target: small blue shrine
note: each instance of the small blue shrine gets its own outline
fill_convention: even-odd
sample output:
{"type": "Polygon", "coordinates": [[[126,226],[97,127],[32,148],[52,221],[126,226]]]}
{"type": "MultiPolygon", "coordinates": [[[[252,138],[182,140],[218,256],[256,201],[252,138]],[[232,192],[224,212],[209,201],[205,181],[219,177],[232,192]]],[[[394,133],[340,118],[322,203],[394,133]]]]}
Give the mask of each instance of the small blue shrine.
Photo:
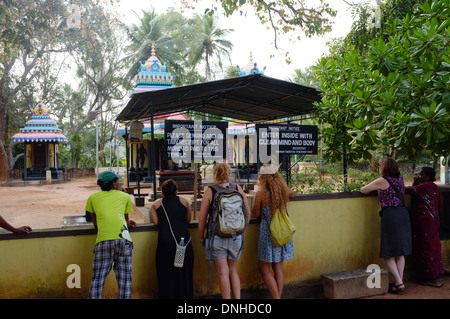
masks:
{"type": "Polygon", "coordinates": [[[250,51],[250,61],[242,68],[240,68],[238,64],[237,68],[239,73],[239,76],[245,76],[251,74],[263,74],[266,68],[265,66],[262,70],[258,69],[257,64],[258,63],[254,62],[253,61],[252,53],[250,51]]]}

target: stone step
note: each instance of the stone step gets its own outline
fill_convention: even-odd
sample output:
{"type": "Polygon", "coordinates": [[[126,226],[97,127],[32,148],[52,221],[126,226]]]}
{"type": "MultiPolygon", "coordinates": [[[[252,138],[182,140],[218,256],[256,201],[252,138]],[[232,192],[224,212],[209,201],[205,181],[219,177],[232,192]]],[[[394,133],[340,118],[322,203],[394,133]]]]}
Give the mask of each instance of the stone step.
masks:
{"type": "Polygon", "coordinates": [[[321,275],[324,292],[324,296],[331,299],[350,299],[377,295],[387,293],[389,284],[389,273],[375,265],[375,271],[371,268],[365,269],[358,269],[326,274],[321,275]]]}

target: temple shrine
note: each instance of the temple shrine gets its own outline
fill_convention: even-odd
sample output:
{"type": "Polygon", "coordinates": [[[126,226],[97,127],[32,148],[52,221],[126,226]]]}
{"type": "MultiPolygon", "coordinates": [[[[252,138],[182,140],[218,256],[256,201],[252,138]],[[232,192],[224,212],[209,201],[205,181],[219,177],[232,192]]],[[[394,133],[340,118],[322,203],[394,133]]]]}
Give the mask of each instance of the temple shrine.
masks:
{"type": "Polygon", "coordinates": [[[60,179],[62,172],[59,168],[59,143],[69,141],[63,133],[54,120],[50,116],[51,111],[53,106],[49,107],[43,103],[42,100],[33,108],[29,106],[32,112],[31,120],[27,121],[25,127],[20,129],[20,132],[16,133],[11,139],[12,142],[24,143],[25,156],[24,157],[24,171],[23,180],[34,179],[46,179],[46,171],[51,171],[51,179],[60,179]]]}
{"type": "MultiPolygon", "coordinates": [[[[132,122],[119,128],[114,135],[123,137],[127,143],[127,154],[128,182],[137,182],[139,197],[139,182],[148,183],[153,182],[152,169],[152,164],[155,165],[155,172],[157,180],[160,184],[165,180],[169,178],[178,179],[180,190],[193,189],[193,182],[194,172],[190,170],[181,170],[170,161],[165,160],[164,156],[165,152],[164,133],[164,123],[166,119],[175,120],[187,120],[185,115],[177,113],[154,118],[154,128],[155,158],[152,162],[151,149],[152,130],[150,121],[136,122],[132,122]],[[136,129],[142,133],[141,141],[133,137],[133,133],[136,129]],[[185,183],[181,180],[186,180],[186,174],[190,183],[185,183]]],[[[140,61],[140,69],[138,74],[134,78],[133,90],[131,95],[152,91],[165,89],[173,87],[173,75],[167,71],[167,63],[162,64],[156,55],[153,45],[151,55],[144,64],[140,61]]]]}
{"type": "Polygon", "coordinates": [[[163,66],[162,64],[155,54],[155,50],[152,45],[152,51],[151,55],[148,59],[144,64],[140,60],[140,72],[135,76],[134,81],[134,88],[132,94],[151,91],[164,89],[173,87],[173,81],[174,77],[168,72],[166,72],[167,67],[165,62],[163,66]]]}
{"type": "Polygon", "coordinates": [[[237,67],[239,75],[239,76],[243,76],[253,74],[264,74],[266,67],[265,67],[261,70],[257,67],[257,63],[255,62],[253,62],[253,56],[251,51],[250,54],[250,59],[249,61],[244,67],[240,68],[239,65],[237,67]]]}
{"type": "MultiPolygon", "coordinates": [[[[142,121],[134,121],[120,127],[114,135],[121,136],[126,140],[127,148],[127,182],[135,182],[138,190],[138,197],[140,197],[140,183],[150,183],[154,182],[152,174],[154,168],[157,188],[161,185],[163,181],[170,178],[177,181],[179,191],[194,191],[194,184],[195,172],[190,163],[175,163],[166,158],[166,146],[164,140],[165,120],[189,120],[184,114],[175,113],[167,115],[155,117],[153,123],[155,152],[154,159],[151,153],[152,128],[150,120],[142,121]],[[136,132],[140,134],[140,138],[133,136],[136,132]]],[[[168,72],[166,63],[162,64],[155,54],[155,50],[152,46],[151,56],[145,63],[139,62],[140,66],[139,72],[134,78],[133,89],[131,96],[151,91],[173,88],[173,76],[168,72]]],[[[248,178],[256,173],[256,165],[249,167],[247,163],[255,151],[248,145],[235,139],[233,146],[235,154],[237,178],[248,178]]],[[[233,134],[254,134],[254,125],[230,119],[225,120],[230,120],[229,129],[233,134]]],[[[243,68],[237,66],[240,77],[252,74],[264,74],[265,68],[259,70],[250,52],[250,60],[243,68]]]]}

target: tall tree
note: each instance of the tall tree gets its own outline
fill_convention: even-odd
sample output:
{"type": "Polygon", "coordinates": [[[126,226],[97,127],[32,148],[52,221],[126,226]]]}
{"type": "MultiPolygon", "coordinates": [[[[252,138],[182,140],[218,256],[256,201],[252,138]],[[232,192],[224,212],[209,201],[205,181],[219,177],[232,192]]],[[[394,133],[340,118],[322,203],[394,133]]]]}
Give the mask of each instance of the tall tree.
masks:
{"type": "Polygon", "coordinates": [[[9,125],[12,108],[19,93],[25,86],[40,74],[39,66],[45,63],[44,55],[57,48],[61,33],[60,22],[64,19],[65,9],[61,1],[45,0],[36,1],[26,0],[8,0],[0,2],[0,76],[0,178],[5,179],[13,161],[11,156],[14,143],[9,143],[9,125]]]}
{"type": "MultiPolygon", "coordinates": [[[[295,41],[299,38],[298,31],[301,30],[308,36],[321,35],[331,30],[332,21],[329,18],[336,16],[336,11],[331,8],[328,3],[322,0],[315,1],[315,3],[306,5],[304,1],[280,0],[267,1],[263,0],[214,0],[214,2],[219,3],[224,10],[227,17],[238,11],[241,15],[246,12],[243,8],[250,6],[259,18],[262,24],[269,24],[270,28],[274,31],[274,44],[277,49],[277,37],[281,34],[296,34],[295,41]]],[[[181,3],[188,8],[192,8],[200,0],[182,0],[181,3]]],[[[216,12],[218,8],[213,5],[211,11],[216,12]]]]}
{"type": "Polygon", "coordinates": [[[228,57],[230,60],[230,52],[233,46],[232,42],[231,42],[225,38],[234,30],[232,29],[223,29],[218,26],[217,19],[210,13],[206,13],[203,15],[196,15],[194,28],[196,31],[195,35],[190,44],[189,60],[191,65],[198,65],[203,59],[205,63],[205,81],[211,80],[212,71],[211,64],[215,58],[217,59],[219,67],[222,68],[222,57],[228,57]]]}
{"type": "Polygon", "coordinates": [[[320,80],[316,79],[314,75],[313,66],[309,66],[303,70],[301,69],[295,69],[293,74],[291,78],[289,79],[292,83],[293,82],[307,86],[318,88],[320,85],[320,80]]]}
{"type": "MultiPolygon", "coordinates": [[[[346,127],[342,133],[350,137],[352,149],[352,158],[370,158],[369,151],[381,145],[388,149],[390,155],[401,155],[413,159],[421,150],[427,150],[435,157],[449,156],[450,134],[450,18],[449,0],[425,0],[403,12],[395,11],[398,1],[390,0],[382,8],[384,24],[375,37],[368,42],[367,49],[344,50],[342,55],[321,59],[316,69],[321,82],[323,97],[322,102],[317,105],[318,114],[325,120],[330,130],[334,127],[346,127]],[[333,116],[343,108],[346,108],[351,116],[333,116]]],[[[324,129],[324,140],[329,146],[331,156],[335,152],[333,146],[333,135],[324,129]]]]}
{"type": "Polygon", "coordinates": [[[0,69],[2,76],[0,80],[0,167],[2,178],[6,178],[8,169],[13,167],[14,161],[11,155],[15,143],[9,143],[8,128],[13,133],[25,122],[28,112],[28,104],[34,104],[41,94],[44,102],[54,104],[56,99],[59,108],[55,109],[61,121],[66,115],[69,121],[68,125],[59,123],[69,138],[86,127],[96,117],[94,111],[108,112],[108,120],[118,106],[113,102],[120,100],[125,94],[121,88],[124,82],[123,63],[121,50],[123,41],[120,37],[120,26],[109,16],[105,5],[98,1],[65,1],[41,0],[37,1],[23,0],[8,0],[0,3],[1,26],[0,51],[2,58],[0,69]],[[76,81],[76,90],[68,89],[64,81],[76,81]]]}
{"type": "MultiPolygon", "coordinates": [[[[69,100],[72,104],[68,111],[69,125],[68,124],[70,147],[78,149],[83,140],[78,134],[99,117],[102,129],[108,125],[108,131],[100,130],[99,138],[99,145],[95,146],[102,150],[107,141],[111,139],[115,123],[113,119],[120,103],[127,94],[123,87],[127,85],[126,76],[127,65],[124,57],[123,46],[125,35],[123,27],[119,21],[110,18],[104,7],[92,1],[86,1],[83,6],[83,10],[81,14],[79,28],[68,28],[65,34],[65,47],[74,63],[65,65],[67,71],[71,70],[79,83],[79,92],[69,100]],[[101,132],[111,132],[107,135],[101,132]]],[[[72,158],[72,164],[76,166],[79,158],[72,158]]],[[[76,150],[73,154],[80,154],[76,150]]]]}
{"type": "Polygon", "coordinates": [[[154,9],[150,11],[142,11],[142,17],[137,24],[127,28],[129,37],[131,44],[127,46],[127,61],[132,65],[127,75],[128,80],[132,78],[138,73],[139,61],[145,62],[151,55],[153,46],[157,56],[162,63],[167,63],[169,70],[175,74],[174,84],[177,85],[185,84],[183,80],[186,74],[185,53],[188,46],[187,42],[190,37],[190,29],[188,25],[188,21],[179,13],[175,12],[171,9],[163,15],[158,15],[154,9]]]}

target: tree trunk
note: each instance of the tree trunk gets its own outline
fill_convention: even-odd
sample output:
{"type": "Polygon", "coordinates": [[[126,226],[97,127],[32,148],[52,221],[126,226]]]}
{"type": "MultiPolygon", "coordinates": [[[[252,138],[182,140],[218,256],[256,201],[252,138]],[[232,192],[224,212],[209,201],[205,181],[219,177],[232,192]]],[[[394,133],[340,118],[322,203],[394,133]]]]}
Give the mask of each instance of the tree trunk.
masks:
{"type": "Polygon", "coordinates": [[[2,139],[0,139],[0,179],[3,180],[7,180],[8,176],[9,166],[8,161],[8,157],[2,139]]]}
{"type": "Polygon", "coordinates": [[[8,137],[7,114],[7,102],[5,97],[0,93],[0,175],[1,179],[6,180],[8,176],[9,167],[8,156],[6,150],[4,142],[8,142],[8,137]]]}

